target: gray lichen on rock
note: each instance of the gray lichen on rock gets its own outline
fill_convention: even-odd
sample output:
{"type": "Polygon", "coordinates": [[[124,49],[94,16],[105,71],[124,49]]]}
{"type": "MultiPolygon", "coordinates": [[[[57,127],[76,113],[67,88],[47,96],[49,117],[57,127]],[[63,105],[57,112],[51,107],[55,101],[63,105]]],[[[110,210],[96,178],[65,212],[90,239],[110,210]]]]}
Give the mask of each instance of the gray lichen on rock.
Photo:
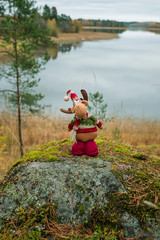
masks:
{"type": "Polygon", "coordinates": [[[11,177],[13,182],[6,185],[4,195],[1,199],[0,204],[1,209],[6,209],[6,213],[1,213],[0,215],[1,219],[12,212],[14,213],[16,208],[20,205],[25,208],[30,207],[36,208],[45,203],[52,197],[53,203],[57,204],[57,214],[60,218],[62,223],[70,223],[75,224],[79,222],[87,221],[90,211],[94,206],[101,207],[105,204],[107,204],[106,194],[109,193],[120,192],[124,192],[125,188],[122,185],[111,172],[109,167],[110,163],[99,159],[82,159],[79,157],[74,161],[69,159],[63,162],[34,162],[26,166],[22,165],[17,172],[15,168],[16,175],[11,177]]]}

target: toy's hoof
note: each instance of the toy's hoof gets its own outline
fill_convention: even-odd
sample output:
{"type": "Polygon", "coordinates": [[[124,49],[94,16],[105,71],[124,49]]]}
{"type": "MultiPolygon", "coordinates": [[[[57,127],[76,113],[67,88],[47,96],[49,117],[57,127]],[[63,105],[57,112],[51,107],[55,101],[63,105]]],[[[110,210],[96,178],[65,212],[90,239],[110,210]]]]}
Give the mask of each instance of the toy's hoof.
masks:
{"type": "Polygon", "coordinates": [[[98,155],[98,148],[94,140],[92,140],[85,143],[85,155],[86,155],[94,157],[94,156],[98,155]]]}
{"type": "Polygon", "coordinates": [[[73,145],[72,148],[72,154],[75,155],[79,155],[79,156],[84,154],[85,144],[82,142],[77,140],[73,145]]]}

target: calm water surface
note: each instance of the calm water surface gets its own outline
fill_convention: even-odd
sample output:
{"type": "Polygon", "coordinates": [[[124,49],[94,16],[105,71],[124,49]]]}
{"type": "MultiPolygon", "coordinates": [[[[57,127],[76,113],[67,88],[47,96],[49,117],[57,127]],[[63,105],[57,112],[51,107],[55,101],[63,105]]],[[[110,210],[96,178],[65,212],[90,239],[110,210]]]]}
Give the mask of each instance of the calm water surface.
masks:
{"type": "Polygon", "coordinates": [[[72,106],[71,99],[68,103],[64,102],[63,98],[66,92],[70,89],[74,91],[80,98],[80,89],[84,88],[88,93],[98,91],[104,95],[104,102],[108,104],[107,115],[108,116],[115,114],[119,116],[143,117],[160,119],[160,35],[153,33],[141,31],[131,31],[129,30],[119,34],[119,39],[92,41],[84,42],[76,46],[72,47],[68,45],[62,46],[57,54],[52,53],[53,57],[48,62],[45,69],[40,74],[41,81],[39,85],[39,89],[45,96],[43,103],[52,105],[50,112],[55,114],[61,114],[58,109],[62,107],[67,108],[72,106]]]}

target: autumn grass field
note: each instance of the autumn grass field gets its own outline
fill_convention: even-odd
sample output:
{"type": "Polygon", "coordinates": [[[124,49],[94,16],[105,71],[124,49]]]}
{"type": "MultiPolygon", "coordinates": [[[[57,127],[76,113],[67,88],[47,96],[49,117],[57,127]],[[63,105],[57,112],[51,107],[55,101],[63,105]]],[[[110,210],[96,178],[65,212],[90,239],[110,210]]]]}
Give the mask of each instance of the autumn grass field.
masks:
{"type": "MultiPolygon", "coordinates": [[[[98,137],[106,137],[110,139],[120,139],[125,142],[142,149],[146,151],[150,154],[160,157],[160,121],[152,120],[140,119],[124,118],[120,119],[115,117],[112,120],[103,122],[103,130],[98,130],[98,137]]],[[[43,115],[37,116],[26,115],[23,118],[22,125],[22,129],[24,149],[25,154],[35,149],[39,145],[43,144],[50,141],[54,141],[69,138],[71,134],[67,130],[69,120],[64,119],[59,117],[51,117],[43,115]]],[[[17,132],[17,121],[16,116],[12,115],[8,113],[1,113],[0,116],[0,178],[2,178],[10,167],[20,158],[19,149],[19,145],[17,132]]]]}

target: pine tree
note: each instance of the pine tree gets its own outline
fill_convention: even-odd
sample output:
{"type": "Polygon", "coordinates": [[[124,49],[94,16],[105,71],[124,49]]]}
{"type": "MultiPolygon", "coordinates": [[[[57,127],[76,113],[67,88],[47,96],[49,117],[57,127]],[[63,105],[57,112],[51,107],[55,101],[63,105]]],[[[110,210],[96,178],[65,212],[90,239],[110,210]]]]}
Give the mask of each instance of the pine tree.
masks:
{"type": "Polygon", "coordinates": [[[16,108],[18,113],[17,117],[18,121],[18,131],[20,146],[20,152],[22,157],[23,155],[22,126],[21,121],[21,113],[23,109],[28,110],[33,113],[41,108],[41,105],[37,103],[43,98],[42,94],[36,94],[33,88],[37,86],[40,79],[35,78],[37,73],[41,70],[44,63],[45,63],[48,58],[44,57],[40,60],[36,58],[35,51],[43,44],[48,44],[50,41],[48,37],[48,33],[44,30],[39,27],[37,19],[39,18],[38,10],[35,6],[35,1],[31,0],[0,0],[0,16],[2,16],[0,20],[0,32],[2,32],[0,38],[3,45],[4,51],[7,55],[9,59],[9,64],[7,68],[1,67],[0,72],[0,77],[7,81],[8,78],[12,88],[9,90],[0,90],[2,92],[8,91],[10,94],[9,96],[11,104],[16,108]]]}
{"type": "Polygon", "coordinates": [[[97,91],[96,93],[89,93],[89,99],[92,105],[89,105],[88,108],[89,112],[92,112],[95,116],[96,117],[103,120],[104,118],[105,120],[106,114],[107,104],[103,104],[104,100],[103,99],[103,94],[102,94],[97,91]]]}
{"type": "Polygon", "coordinates": [[[52,7],[51,10],[51,19],[53,19],[57,20],[58,15],[56,7],[52,7]]]}
{"type": "Polygon", "coordinates": [[[43,8],[43,18],[46,20],[51,19],[51,11],[50,7],[46,4],[45,5],[43,8]]]}

